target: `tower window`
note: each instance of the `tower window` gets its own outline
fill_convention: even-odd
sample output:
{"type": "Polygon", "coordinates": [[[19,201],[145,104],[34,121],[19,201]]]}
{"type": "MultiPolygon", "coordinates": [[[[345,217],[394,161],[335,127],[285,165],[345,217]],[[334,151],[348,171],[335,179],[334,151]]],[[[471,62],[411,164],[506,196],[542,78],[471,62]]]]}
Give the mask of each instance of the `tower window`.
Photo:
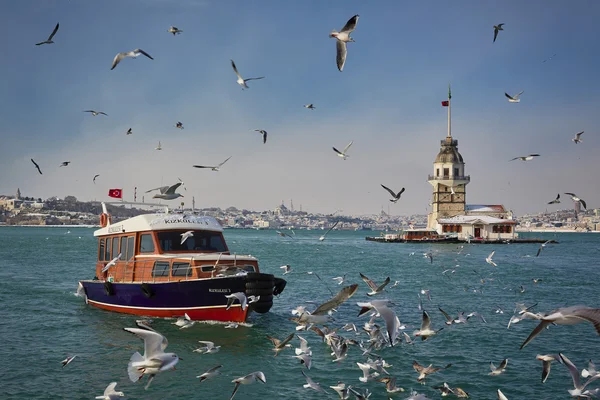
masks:
{"type": "Polygon", "coordinates": [[[449,168],[445,168],[443,169],[444,175],[444,177],[448,177],[449,175],[449,168]]]}
{"type": "Polygon", "coordinates": [[[438,167],[436,170],[436,176],[439,177],[439,173],[440,171],[438,167]]]}
{"type": "Polygon", "coordinates": [[[459,176],[459,168],[454,168],[454,176],[459,176]]]}

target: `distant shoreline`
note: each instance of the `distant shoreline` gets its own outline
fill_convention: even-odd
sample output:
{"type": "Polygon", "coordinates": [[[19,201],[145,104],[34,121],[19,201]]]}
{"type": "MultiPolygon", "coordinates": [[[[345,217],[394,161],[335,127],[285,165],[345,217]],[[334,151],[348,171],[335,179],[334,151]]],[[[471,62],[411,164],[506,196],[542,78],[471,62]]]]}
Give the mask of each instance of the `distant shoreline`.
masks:
{"type": "Polygon", "coordinates": [[[0,228],[3,227],[29,227],[48,228],[97,228],[101,227],[98,225],[18,225],[0,224],[0,228]]]}

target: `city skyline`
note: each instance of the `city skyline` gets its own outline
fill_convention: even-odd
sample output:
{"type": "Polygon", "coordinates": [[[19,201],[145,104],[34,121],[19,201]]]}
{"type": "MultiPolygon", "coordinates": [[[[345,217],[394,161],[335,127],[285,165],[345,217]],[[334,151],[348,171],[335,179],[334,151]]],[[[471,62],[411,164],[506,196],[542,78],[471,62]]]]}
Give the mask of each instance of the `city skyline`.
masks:
{"type": "Polygon", "coordinates": [[[549,4],[539,1],[521,2],[400,5],[392,1],[369,4],[351,0],[342,4],[311,2],[299,4],[245,3],[245,15],[232,14],[232,8],[213,1],[172,2],[164,0],[92,3],[54,2],[7,3],[3,8],[0,45],[13,61],[0,65],[3,115],[0,124],[4,144],[0,149],[0,193],[13,194],[18,186],[24,194],[43,198],[72,195],[81,200],[109,200],[108,188],[123,188],[125,198],[132,200],[135,185],[139,201],[146,190],[183,180],[188,190],[177,190],[186,197],[168,202],[173,208],[183,201],[188,208],[194,195],[197,208],[211,207],[270,210],[283,199],[316,213],[376,214],[389,208],[392,215],[427,214],[432,190],[427,178],[447,129],[446,109],[440,103],[446,99],[448,82],[452,84],[452,134],[465,161],[465,174],[472,177],[465,196],[468,204],[501,204],[519,214],[563,208],[572,201],[562,192],[575,192],[588,203],[588,209],[598,208],[599,185],[591,185],[600,166],[597,112],[600,84],[594,77],[598,56],[588,49],[594,45],[595,19],[600,3],[549,4]],[[335,40],[327,36],[332,29],[339,30],[354,13],[360,15],[343,73],[335,65],[335,40]],[[154,58],[125,59],[111,72],[110,67],[116,53],[141,48],[154,58]],[[243,77],[266,76],[242,92],[230,64],[233,58],[243,77]],[[382,183],[394,190],[407,189],[398,203],[390,205],[382,183]],[[214,165],[232,156],[219,172],[194,169],[193,164],[214,165]],[[347,161],[336,156],[331,147],[342,148],[352,140],[347,161]],[[34,46],[48,36],[58,21],[61,26],[50,45],[34,46]],[[523,91],[520,104],[511,104],[503,94],[523,91]],[[507,160],[534,152],[542,156],[527,162],[507,160]],[[493,44],[493,25],[506,24],[493,44]],[[184,31],[176,37],[166,31],[172,25],[184,31]],[[574,144],[570,139],[583,129],[582,143],[574,144]],[[254,128],[269,132],[266,145],[254,128]],[[16,38],[10,34],[25,24],[29,27],[16,38]],[[84,110],[102,110],[109,115],[92,116],[84,110]],[[564,203],[546,205],[560,193],[564,203]],[[44,175],[39,175],[29,158],[39,163],[44,175]],[[313,102],[315,111],[302,107],[313,102]],[[68,167],[58,167],[64,161],[72,161],[68,167]],[[184,130],[174,127],[181,120],[184,130]],[[163,150],[154,150],[160,140],[163,150]]]}

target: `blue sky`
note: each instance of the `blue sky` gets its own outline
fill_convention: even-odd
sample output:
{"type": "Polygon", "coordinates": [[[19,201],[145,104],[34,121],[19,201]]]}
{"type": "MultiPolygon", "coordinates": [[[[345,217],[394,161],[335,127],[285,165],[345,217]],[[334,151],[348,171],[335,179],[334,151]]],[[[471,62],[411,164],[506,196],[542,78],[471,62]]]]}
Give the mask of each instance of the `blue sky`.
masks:
{"type": "Polygon", "coordinates": [[[0,45],[5,56],[0,64],[0,193],[13,194],[19,186],[23,195],[39,197],[74,195],[82,200],[107,199],[108,188],[122,188],[129,201],[136,185],[139,192],[184,179],[186,206],[194,195],[197,207],[228,206],[260,210],[272,208],[282,200],[312,212],[376,213],[389,204],[381,183],[394,189],[407,188],[400,201],[389,209],[394,214],[427,213],[432,190],[426,180],[446,130],[446,109],[441,106],[451,82],[453,131],[472,181],[467,187],[467,203],[501,203],[519,214],[541,210],[560,192],[575,192],[592,207],[599,207],[600,95],[596,24],[600,3],[593,1],[563,2],[531,1],[478,2],[314,1],[299,2],[182,0],[71,1],[37,1],[3,2],[0,6],[0,45]],[[354,13],[360,17],[342,74],[335,65],[335,40],[327,36],[332,29],[339,30],[354,13]],[[109,68],[116,53],[140,47],[155,58],[124,59],[112,72],[109,68]],[[263,80],[249,82],[250,90],[241,90],[228,60],[234,59],[243,77],[266,76],[263,80]],[[191,168],[195,164],[215,164],[232,155],[220,172],[191,168]],[[336,156],[331,147],[343,148],[352,139],[354,143],[345,162],[336,156]],[[48,36],[58,21],[61,25],[52,45],[34,46],[48,36]],[[531,153],[543,155],[532,162],[508,162],[510,158],[531,153]],[[503,94],[523,91],[521,104],[509,104],[503,94]],[[503,22],[505,29],[493,44],[493,25],[503,22]],[[93,117],[82,110],[97,109],[110,115],[93,117]],[[582,143],[576,146],[570,138],[583,129],[582,143]],[[257,128],[268,130],[268,142],[263,145],[257,128]],[[166,31],[172,24],[184,32],[174,37],[166,31]],[[29,159],[36,159],[44,174],[38,175],[29,159]],[[301,105],[313,102],[318,109],[311,111],[301,105]],[[184,131],[174,128],[176,121],[183,121],[184,131]],[[68,168],[58,168],[62,161],[72,161],[68,168]],[[160,139],[163,151],[153,150],[160,139]],[[91,177],[100,174],[94,186],[91,177]]]}

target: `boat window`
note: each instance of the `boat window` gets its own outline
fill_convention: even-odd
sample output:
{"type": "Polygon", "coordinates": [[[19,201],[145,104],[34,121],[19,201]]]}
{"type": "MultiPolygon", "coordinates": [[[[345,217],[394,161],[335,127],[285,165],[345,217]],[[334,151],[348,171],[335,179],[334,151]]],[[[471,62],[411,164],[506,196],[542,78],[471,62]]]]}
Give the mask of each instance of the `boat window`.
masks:
{"type": "Polygon", "coordinates": [[[127,238],[126,236],[122,236],[120,239],[120,252],[122,255],[122,260],[127,260],[128,258],[126,257],[127,251],[126,252],[127,242],[127,238]]]}
{"type": "Polygon", "coordinates": [[[244,265],[243,268],[245,271],[250,272],[255,272],[255,267],[252,265],[244,265]]]}
{"type": "Polygon", "coordinates": [[[104,259],[104,255],[105,249],[104,251],[105,243],[105,239],[103,238],[99,240],[99,244],[98,259],[99,261],[103,261],[104,259]]]}
{"type": "Polygon", "coordinates": [[[157,235],[160,247],[164,252],[193,251],[223,252],[227,251],[221,232],[203,231],[197,230],[193,232],[193,236],[189,236],[184,243],[181,243],[182,234],[186,232],[185,230],[177,230],[173,231],[166,231],[158,232],[157,235]]]}
{"type": "Polygon", "coordinates": [[[127,260],[131,260],[134,256],[134,236],[128,236],[127,239],[127,249],[126,258],[127,260]]]}
{"type": "Polygon", "coordinates": [[[210,272],[214,270],[214,265],[202,265],[201,267],[201,271],[204,272],[210,272]]]}
{"type": "Polygon", "coordinates": [[[106,241],[105,247],[105,251],[104,260],[107,261],[111,260],[110,253],[110,239],[107,238],[106,241]]]}
{"type": "Polygon", "coordinates": [[[140,237],[140,253],[150,253],[154,252],[154,245],[151,234],[142,234],[140,237]]]}
{"type": "Polygon", "coordinates": [[[174,262],[172,266],[172,276],[190,276],[192,271],[189,263],[181,262],[174,262]]]}
{"type": "Polygon", "coordinates": [[[110,258],[111,260],[118,256],[118,242],[119,238],[117,237],[113,237],[112,239],[111,252],[111,256],[110,258]]]}
{"type": "Polygon", "coordinates": [[[152,276],[155,277],[159,277],[168,276],[169,274],[169,262],[161,261],[156,261],[154,264],[152,272],[152,276]]]}

